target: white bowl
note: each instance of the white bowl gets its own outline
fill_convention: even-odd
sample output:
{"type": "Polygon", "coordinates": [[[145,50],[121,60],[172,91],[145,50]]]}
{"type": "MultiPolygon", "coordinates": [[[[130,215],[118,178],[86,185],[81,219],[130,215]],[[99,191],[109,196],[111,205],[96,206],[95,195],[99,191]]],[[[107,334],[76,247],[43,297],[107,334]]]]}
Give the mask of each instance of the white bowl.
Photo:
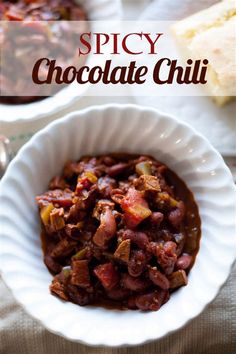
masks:
{"type": "Polygon", "coordinates": [[[1,267],[3,278],[17,299],[33,317],[39,320],[49,330],[68,339],[92,345],[118,346],[125,345],[135,345],[159,338],[181,327],[201,312],[209,302],[213,300],[228,275],[235,256],[236,243],[235,236],[235,212],[236,190],[230,172],[217,152],[205,139],[190,127],[153,109],[130,105],[106,105],[72,113],[66,117],[51,124],[37,134],[23,147],[9,167],[0,185],[0,219],[1,223],[0,244],[1,267]],[[96,154],[119,151],[150,154],[164,162],[182,178],[193,192],[199,207],[202,224],[202,235],[199,252],[194,266],[189,275],[189,284],[175,292],[170,299],[158,312],[122,311],[91,307],[82,307],[69,303],[65,303],[50,294],[48,288],[52,278],[43,262],[40,238],[40,228],[35,196],[46,190],[50,178],[60,172],[67,159],[76,159],[85,154],[96,154]]]}
{"type": "MultiPolygon", "coordinates": [[[[90,85],[89,84],[77,86],[72,84],[61,90],[55,95],[39,101],[26,104],[20,104],[16,105],[8,104],[0,104],[0,121],[11,122],[26,120],[38,119],[47,115],[56,113],[65,108],[84,95],[90,85]]],[[[121,0],[76,0],[76,2],[82,5],[88,16],[88,21],[113,21],[121,19],[122,7],[121,0]]],[[[97,65],[101,65],[108,58],[104,55],[97,58],[97,65]]],[[[91,56],[89,56],[87,65],[91,65],[91,61],[95,59],[91,56]]]]}

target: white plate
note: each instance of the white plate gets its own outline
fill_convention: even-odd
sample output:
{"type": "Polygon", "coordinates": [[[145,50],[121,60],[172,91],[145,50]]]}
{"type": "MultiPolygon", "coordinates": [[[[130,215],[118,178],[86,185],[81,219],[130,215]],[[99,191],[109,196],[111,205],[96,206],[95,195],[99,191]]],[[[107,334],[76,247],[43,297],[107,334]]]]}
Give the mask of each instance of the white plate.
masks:
{"type": "MultiPolygon", "coordinates": [[[[216,106],[209,97],[141,97],[137,95],[135,99],[137,103],[149,105],[167,113],[173,115],[182,121],[187,122],[208,138],[215,148],[219,150],[223,155],[236,156],[236,102],[231,103],[222,108],[216,106]]],[[[193,13],[210,6],[219,1],[215,0],[201,0],[197,1],[187,0],[156,0],[140,15],[140,20],[145,21],[173,21],[181,19],[193,13]]],[[[134,96],[135,96],[135,89],[132,87],[134,96]]]]}
{"type": "Polygon", "coordinates": [[[181,327],[200,313],[214,298],[227,277],[236,254],[236,222],[235,213],[236,189],[229,170],[221,157],[204,138],[188,126],[153,109],[130,105],[108,105],[94,107],[73,113],[64,118],[54,122],[35,135],[21,150],[11,164],[0,184],[0,254],[1,262],[0,267],[4,281],[12,291],[15,297],[33,317],[37,319],[49,330],[68,339],[92,345],[118,346],[125,345],[136,345],[159,338],[181,327]],[[92,307],[82,307],[69,303],[65,303],[50,294],[48,287],[52,278],[43,262],[40,240],[40,228],[35,196],[45,191],[51,177],[59,173],[67,159],[76,159],[85,154],[95,154],[117,151],[150,154],[168,164],[186,183],[193,192],[199,207],[202,224],[202,235],[199,252],[194,266],[189,275],[189,284],[172,294],[171,298],[158,312],[118,311],[92,307]]]}
{"type": "MultiPolygon", "coordinates": [[[[84,95],[89,86],[90,85],[81,85],[78,89],[78,85],[71,85],[58,92],[55,96],[49,97],[40,101],[27,104],[12,105],[0,104],[0,122],[5,121],[6,122],[37,119],[50,114],[56,113],[68,106],[84,95]],[[74,94],[76,89],[77,96],[74,94]]],[[[82,5],[88,15],[88,21],[96,21],[98,20],[107,21],[120,20],[122,11],[121,0],[75,0],[82,5]]],[[[106,56],[101,56],[100,60],[104,61],[106,56]]]]}

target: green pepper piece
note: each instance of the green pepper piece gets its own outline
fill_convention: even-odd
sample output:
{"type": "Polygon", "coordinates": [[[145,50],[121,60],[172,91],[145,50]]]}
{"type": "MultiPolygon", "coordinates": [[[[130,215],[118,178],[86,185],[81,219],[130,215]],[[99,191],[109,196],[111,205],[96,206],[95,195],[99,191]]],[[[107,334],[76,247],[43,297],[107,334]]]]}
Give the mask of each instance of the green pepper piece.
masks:
{"type": "Polygon", "coordinates": [[[77,252],[73,257],[73,259],[80,260],[84,259],[86,255],[87,251],[87,247],[86,247],[82,249],[77,252]]]}
{"type": "Polygon", "coordinates": [[[48,225],[50,221],[50,214],[53,209],[54,209],[54,205],[51,203],[49,203],[49,204],[42,208],[40,212],[41,219],[44,225],[48,225]]]}
{"type": "Polygon", "coordinates": [[[112,253],[106,252],[101,253],[104,255],[102,256],[104,256],[110,260],[114,260],[114,255],[112,253]]]}
{"type": "Polygon", "coordinates": [[[136,172],[139,176],[144,175],[151,175],[151,165],[149,161],[143,161],[141,162],[137,164],[136,164],[135,168],[136,172]]]}
{"type": "Polygon", "coordinates": [[[71,272],[71,268],[66,267],[62,269],[63,274],[65,278],[68,278],[70,276],[71,272]]]}

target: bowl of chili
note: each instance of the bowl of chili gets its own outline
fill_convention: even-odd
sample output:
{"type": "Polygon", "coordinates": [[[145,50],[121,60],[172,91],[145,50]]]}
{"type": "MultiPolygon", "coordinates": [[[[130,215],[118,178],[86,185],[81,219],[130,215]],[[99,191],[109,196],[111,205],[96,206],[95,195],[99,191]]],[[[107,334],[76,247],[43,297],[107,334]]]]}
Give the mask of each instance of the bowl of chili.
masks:
{"type": "MultiPolygon", "coordinates": [[[[1,116],[0,120],[8,122],[14,122],[20,120],[27,120],[38,119],[47,115],[56,113],[64,109],[81,97],[89,87],[89,84],[79,85],[71,85],[52,91],[49,89],[47,97],[42,97],[42,92],[32,93],[32,97],[28,95],[29,91],[29,86],[28,79],[24,80],[24,74],[28,78],[28,67],[32,65],[32,59],[27,66],[27,52],[34,53],[34,57],[38,60],[42,55],[42,45],[44,49],[44,57],[48,52],[48,57],[60,57],[62,67],[67,62],[72,62],[72,59],[75,55],[78,42],[78,34],[75,24],[75,20],[84,24],[80,27],[91,26],[92,21],[115,21],[121,19],[122,7],[120,0],[65,0],[35,1],[19,0],[11,2],[5,0],[0,3],[0,21],[3,21],[0,26],[3,30],[1,40],[3,41],[5,37],[7,42],[13,44],[8,48],[9,54],[5,45],[4,56],[5,60],[0,64],[4,66],[0,80],[1,82],[1,89],[4,94],[0,96],[0,110],[1,116]],[[15,97],[14,95],[14,89],[16,85],[16,78],[11,75],[11,67],[6,58],[11,58],[11,64],[15,67],[14,74],[17,67],[21,77],[18,81],[17,86],[19,88],[15,97]],[[21,30],[21,23],[26,23],[28,31],[27,41],[23,42],[22,33],[18,30],[18,26],[21,30]],[[14,40],[23,44],[22,54],[22,64],[19,59],[20,47],[18,44],[14,46],[14,40]],[[7,30],[4,36],[6,21],[14,21],[14,26],[7,30]],[[74,25],[69,25],[66,27],[68,21],[72,21],[74,25]],[[22,92],[22,96],[19,96],[19,92],[22,92]],[[27,96],[24,96],[24,92],[27,92],[27,96]],[[19,34],[19,40],[16,38],[19,34]]],[[[79,59],[83,66],[85,61],[89,62],[92,57],[88,57],[79,59]]],[[[105,62],[106,54],[98,59],[98,64],[105,62]]],[[[32,91],[36,90],[36,87],[32,87],[32,91]]],[[[89,31],[84,29],[84,32],[89,31]]]]}

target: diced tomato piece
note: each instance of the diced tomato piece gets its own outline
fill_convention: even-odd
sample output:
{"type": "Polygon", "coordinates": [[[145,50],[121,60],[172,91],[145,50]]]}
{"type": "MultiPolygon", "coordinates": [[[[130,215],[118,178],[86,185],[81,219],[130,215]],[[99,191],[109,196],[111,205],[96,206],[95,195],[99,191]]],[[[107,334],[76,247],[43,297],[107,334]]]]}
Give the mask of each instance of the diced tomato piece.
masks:
{"type": "Polygon", "coordinates": [[[118,284],[119,280],[119,276],[117,271],[115,267],[112,263],[108,263],[97,266],[94,270],[94,272],[95,274],[101,282],[105,289],[110,290],[112,289],[118,284]]]}
{"type": "Polygon", "coordinates": [[[12,6],[12,8],[6,12],[6,18],[11,21],[21,21],[23,20],[23,16],[22,12],[19,11],[12,6]]]}
{"type": "Polygon", "coordinates": [[[125,213],[125,221],[128,227],[130,228],[134,228],[142,221],[151,215],[151,211],[149,208],[147,201],[145,200],[140,192],[133,188],[129,188],[127,195],[123,199],[121,203],[121,207],[125,213]]]}

